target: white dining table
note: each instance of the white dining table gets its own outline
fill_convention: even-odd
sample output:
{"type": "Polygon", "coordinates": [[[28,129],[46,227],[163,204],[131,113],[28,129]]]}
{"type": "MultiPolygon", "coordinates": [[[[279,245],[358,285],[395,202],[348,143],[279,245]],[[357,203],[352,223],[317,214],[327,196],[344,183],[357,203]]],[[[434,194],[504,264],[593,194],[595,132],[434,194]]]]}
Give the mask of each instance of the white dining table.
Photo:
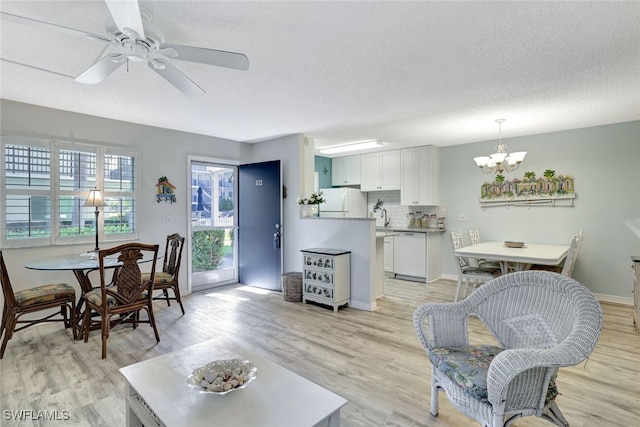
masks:
{"type": "Polygon", "coordinates": [[[505,242],[497,241],[487,241],[475,245],[467,246],[455,250],[455,255],[470,258],[493,260],[500,262],[501,268],[503,274],[509,271],[509,266],[513,265],[516,271],[522,271],[528,268],[533,264],[547,265],[551,266],[560,264],[568,254],[569,249],[569,245],[530,243],[526,243],[521,247],[506,247],[505,242]]]}

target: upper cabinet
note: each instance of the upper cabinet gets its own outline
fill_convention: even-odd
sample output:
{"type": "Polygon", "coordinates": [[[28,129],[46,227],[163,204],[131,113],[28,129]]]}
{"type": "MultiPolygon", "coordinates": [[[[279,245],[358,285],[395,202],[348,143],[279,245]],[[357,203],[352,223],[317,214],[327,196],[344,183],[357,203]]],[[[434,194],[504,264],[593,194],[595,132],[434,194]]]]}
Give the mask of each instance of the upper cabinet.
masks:
{"type": "Polygon", "coordinates": [[[434,146],[425,146],[401,150],[401,204],[411,206],[436,206],[439,202],[439,154],[438,147],[434,146]]]}
{"type": "Polygon", "coordinates": [[[399,190],[401,182],[401,154],[399,150],[395,150],[361,155],[361,191],[366,192],[370,191],[399,190]]]}
{"type": "Polygon", "coordinates": [[[357,155],[355,156],[337,157],[332,159],[332,186],[343,186],[360,185],[361,181],[361,157],[357,155]]]}

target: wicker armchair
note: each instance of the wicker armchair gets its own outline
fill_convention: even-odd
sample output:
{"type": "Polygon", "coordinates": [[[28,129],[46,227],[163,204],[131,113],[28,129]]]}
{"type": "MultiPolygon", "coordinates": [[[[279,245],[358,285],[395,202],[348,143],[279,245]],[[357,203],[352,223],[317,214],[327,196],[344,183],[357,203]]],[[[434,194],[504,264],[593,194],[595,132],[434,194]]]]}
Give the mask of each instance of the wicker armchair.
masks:
{"type": "Polygon", "coordinates": [[[443,390],[452,404],[462,413],[478,421],[485,427],[509,426],[515,419],[533,415],[547,420],[559,426],[569,426],[555,401],[558,392],[555,381],[559,367],[576,365],[587,358],[595,347],[602,327],[602,312],[598,302],[590,291],[572,278],[549,272],[537,271],[525,271],[504,275],[492,280],[479,288],[463,301],[455,303],[429,303],[419,306],[414,314],[414,326],[432,364],[431,412],[435,417],[438,413],[438,391],[443,390]],[[467,319],[470,315],[478,317],[498,340],[500,346],[470,346],[467,333],[467,319]]]}

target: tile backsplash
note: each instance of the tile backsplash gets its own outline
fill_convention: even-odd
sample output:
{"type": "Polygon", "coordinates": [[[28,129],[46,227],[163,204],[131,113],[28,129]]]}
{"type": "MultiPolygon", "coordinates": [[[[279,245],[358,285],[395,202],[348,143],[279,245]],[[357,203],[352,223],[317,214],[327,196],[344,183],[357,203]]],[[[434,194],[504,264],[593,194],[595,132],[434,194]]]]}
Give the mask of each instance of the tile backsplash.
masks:
{"type": "Polygon", "coordinates": [[[379,191],[367,193],[368,212],[370,216],[374,216],[376,219],[377,226],[384,226],[384,218],[381,217],[382,209],[386,209],[390,227],[401,228],[407,227],[409,222],[409,213],[414,213],[418,211],[430,215],[435,213],[439,217],[446,217],[446,209],[442,207],[424,206],[405,206],[401,205],[400,190],[395,190],[391,191],[379,191]],[[373,213],[373,208],[378,200],[382,201],[381,208],[378,212],[373,213]]]}

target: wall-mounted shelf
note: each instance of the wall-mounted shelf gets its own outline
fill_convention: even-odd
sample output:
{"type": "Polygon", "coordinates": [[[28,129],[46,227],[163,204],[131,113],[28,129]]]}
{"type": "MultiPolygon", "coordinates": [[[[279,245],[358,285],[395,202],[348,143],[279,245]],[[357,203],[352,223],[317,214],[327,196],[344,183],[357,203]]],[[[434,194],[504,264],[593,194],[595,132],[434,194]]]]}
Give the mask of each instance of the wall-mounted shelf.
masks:
{"type": "Polygon", "coordinates": [[[559,196],[549,196],[547,197],[539,196],[523,198],[486,199],[478,199],[483,210],[489,207],[508,206],[524,206],[528,208],[535,206],[567,207],[574,207],[574,200],[576,197],[576,193],[559,196]]]}

